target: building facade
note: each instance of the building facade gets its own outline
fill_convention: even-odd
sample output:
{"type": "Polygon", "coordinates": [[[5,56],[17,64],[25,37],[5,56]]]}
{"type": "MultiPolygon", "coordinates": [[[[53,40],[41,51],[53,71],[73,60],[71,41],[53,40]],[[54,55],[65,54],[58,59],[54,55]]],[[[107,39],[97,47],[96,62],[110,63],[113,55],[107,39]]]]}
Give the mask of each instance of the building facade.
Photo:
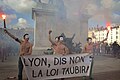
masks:
{"type": "MultiPolygon", "coordinates": [[[[92,37],[93,38],[93,42],[100,41],[101,41],[106,38],[107,30],[107,28],[100,27],[102,28],[90,28],[88,32],[88,37],[92,37]]],[[[120,43],[120,26],[115,26],[110,28],[112,29],[109,31],[108,38],[106,42],[109,44],[113,43],[115,40],[119,45],[120,43]]]]}

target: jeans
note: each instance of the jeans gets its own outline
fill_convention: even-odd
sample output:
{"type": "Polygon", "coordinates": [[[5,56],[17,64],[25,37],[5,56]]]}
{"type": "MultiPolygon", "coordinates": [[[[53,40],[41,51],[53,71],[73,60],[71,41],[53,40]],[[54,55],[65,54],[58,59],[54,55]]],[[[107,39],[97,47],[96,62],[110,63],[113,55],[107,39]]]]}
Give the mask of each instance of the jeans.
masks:
{"type": "Polygon", "coordinates": [[[18,64],[18,80],[22,80],[22,76],[23,68],[23,64],[21,58],[22,57],[19,57],[18,64]]]}

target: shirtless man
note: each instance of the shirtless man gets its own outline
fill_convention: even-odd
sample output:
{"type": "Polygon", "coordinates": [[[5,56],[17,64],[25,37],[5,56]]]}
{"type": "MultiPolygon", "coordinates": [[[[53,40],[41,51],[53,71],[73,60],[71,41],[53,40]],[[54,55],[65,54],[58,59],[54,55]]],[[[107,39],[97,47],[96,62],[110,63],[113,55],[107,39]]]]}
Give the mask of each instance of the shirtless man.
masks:
{"type": "Polygon", "coordinates": [[[83,52],[88,53],[92,53],[93,51],[93,47],[102,43],[107,40],[109,31],[107,31],[107,34],[105,39],[99,42],[99,44],[95,44],[92,42],[92,38],[89,37],[87,38],[87,42],[83,50],[83,52]]]}
{"type": "MultiPolygon", "coordinates": [[[[92,54],[93,52],[93,47],[99,45],[105,41],[107,40],[109,31],[107,31],[107,34],[105,39],[100,42],[98,43],[100,44],[95,44],[92,42],[92,38],[88,37],[87,40],[87,42],[83,50],[83,53],[87,53],[92,54]]],[[[91,66],[89,78],[91,80],[93,80],[92,76],[92,72],[93,62],[93,56],[89,56],[91,57],[91,66]]],[[[83,80],[86,80],[86,77],[84,75],[83,80]]]]}
{"type": "Polygon", "coordinates": [[[56,38],[57,40],[56,41],[52,41],[51,36],[52,31],[50,29],[49,34],[49,40],[52,44],[52,47],[55,54],[60,54],[64,55],[69,54],[69,49],[64,45],[63,41],[63,37],[61,36],[60,36],[56,38]]]}
{"type": "MultiPolygon", "coordinates": [[[[56,37],[55,40],[57,41],[52,41],[51,36],[52,31],[50,29],[49,34],[49,40],[52,44],[52,49],[53,47],[54,54],[60,54],[65,55],[69,54],[69,50],[64,44],[63,40],[63,36],[56,37]]],[[[61,80],[64,80],[64,78],[61,78],[61,80]]],[[[58,79],[54,79],[52,80],[56,80],[58,79]]]]}
{"type": "Polygon", "coordinates": [[[20,43],[20,50],[19,57],[18,66],[19,70],[18,75],[18,80],[22,80],[22,77],[23,65],[21,58],[23,56],[27,55],[31,55],[32,53],[32,45],[29,41],[29,34],[24,34],[23,39],[23,40],[18,39],[18,38],[13,35],[6,30],[3,31],[6,33],[12,38],[19,43],[20,43]]]}

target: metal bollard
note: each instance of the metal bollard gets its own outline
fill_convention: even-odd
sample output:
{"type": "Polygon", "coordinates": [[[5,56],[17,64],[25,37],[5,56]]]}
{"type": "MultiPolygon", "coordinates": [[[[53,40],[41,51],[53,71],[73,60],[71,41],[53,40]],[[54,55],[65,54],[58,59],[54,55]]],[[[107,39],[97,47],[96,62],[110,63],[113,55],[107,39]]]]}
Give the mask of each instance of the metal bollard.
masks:
{"type": "Polygon", "coordinates": [[[91,65],[89,77],[89,80],[94,80],[93,76],[92,78],[92,73],[94,61],[94,57],[90,57],[91,59],[91,65]]]}

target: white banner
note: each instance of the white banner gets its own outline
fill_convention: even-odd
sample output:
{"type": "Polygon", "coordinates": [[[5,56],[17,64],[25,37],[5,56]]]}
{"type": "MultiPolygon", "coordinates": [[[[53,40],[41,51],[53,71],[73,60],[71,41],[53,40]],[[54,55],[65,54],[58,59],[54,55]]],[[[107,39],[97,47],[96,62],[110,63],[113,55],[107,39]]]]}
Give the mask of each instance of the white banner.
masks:
{"type": "Polygon", "coordinates": [[[49,79],[64,78],[72,77],[81,76],[89,76],[90,68],[91,61],[90,60],[90,55],[87,53],[83,53],[85,54],[72,54],[63,56],[61,55],[50,55],[34,56],[35,55],[31,56],[26,56],[22,57],[23,65],[24,63],[26,73],[29,80],[42,80],[49,79]]]}

